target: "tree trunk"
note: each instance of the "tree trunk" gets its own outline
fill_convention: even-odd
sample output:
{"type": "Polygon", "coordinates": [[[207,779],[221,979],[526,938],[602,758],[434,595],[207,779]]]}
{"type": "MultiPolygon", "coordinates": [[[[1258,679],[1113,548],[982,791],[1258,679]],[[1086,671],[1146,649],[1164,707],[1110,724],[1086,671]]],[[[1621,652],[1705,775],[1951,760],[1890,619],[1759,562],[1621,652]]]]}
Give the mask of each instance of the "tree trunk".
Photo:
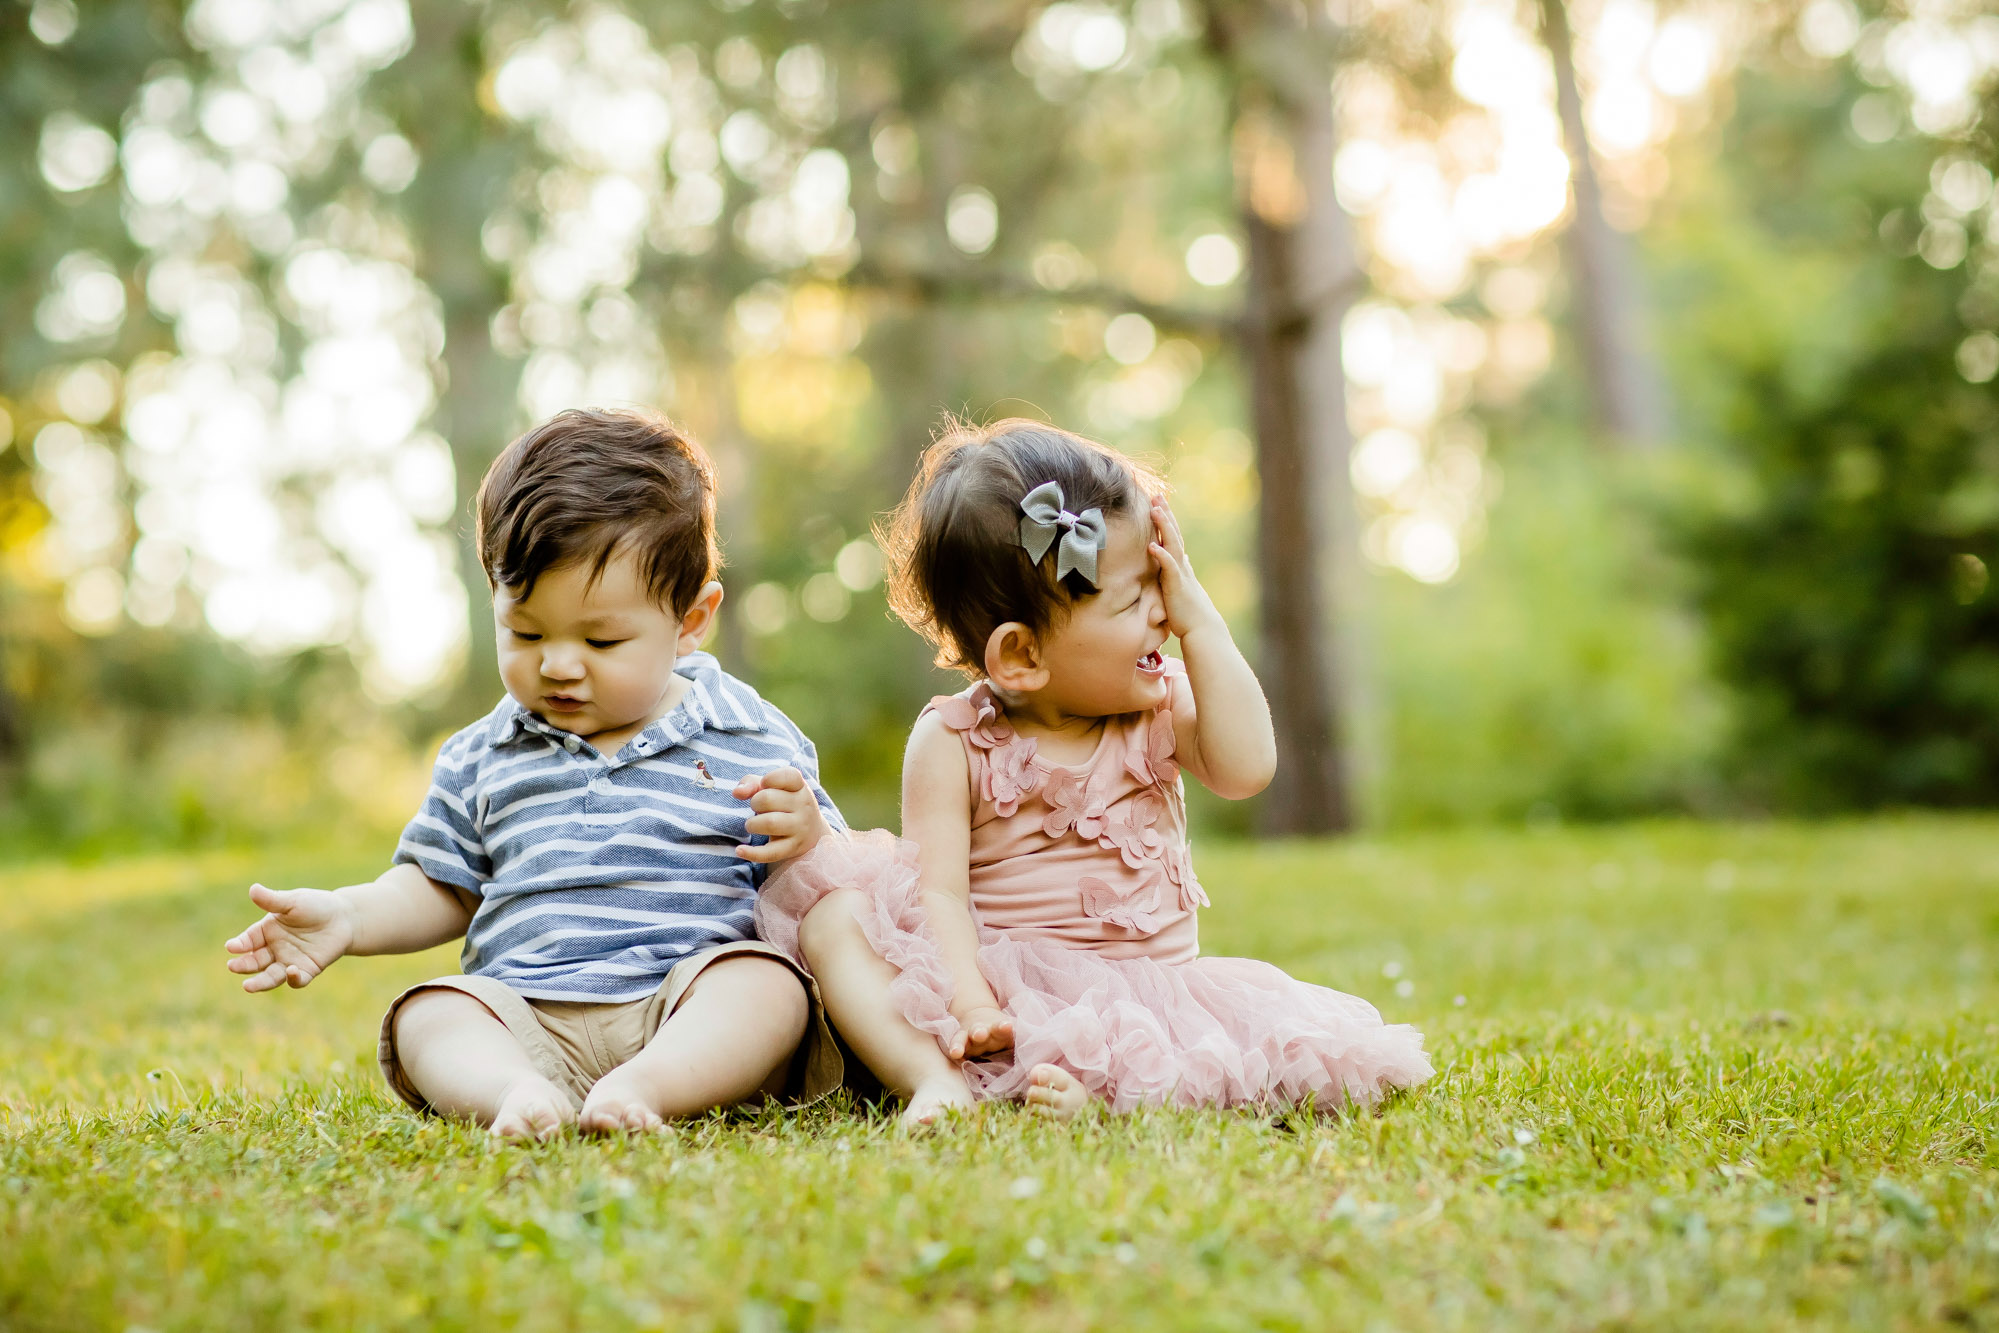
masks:
{"type": "Polygon", "coordinates": [[[1260,488],[1256,558],[1260,593],[1259,673],[1271,704],[1277,733],[1278,769],[1261,807],[1264,829],[1274,835],[1344,832],[1355,825],[1350,749],[1348,673],[1337,632],[1357,546],[1347,472],[1352,443],[1340,346],[1342,321],[1362,283],[1350,225],[1334,196],[1331,169],[1336,143],[1332,96],[1332,37],[1316,4],[1300,13],[1274,4],[1252,8],[1256,30],[1224,39],[1246,81],[1237,130],[1244,157],[1242,218],[1249,254],[1246,332],[1260,488]]]}
{"type": "Polygon", "coordinates": [[[462,93],[481,78],[480,13],[457,6],[415,6],[415,45],[384,92],[402,131],[417,148],[422,169],[401,200],[404,217],[416,246],[418,275],[440,299],[444,318],[443,389],[436,421],[452,452],[457,490],[457,540],[460,576],[468,599],[466,655],[456,688],[437,704],[453,718],[466,719],[490,708],[499,691],[496,648],[486,578],[476,554],[474,502],[480,479],[517,427],[518,366],[493,349],[489,322],[507,298],[507,274],[482,253],[482,230],[492,207],[501,200],[518,164],[516,152],[476,105],[468,104],[462,93]]]}
{"type": "MultiPolygon", "coordinates": [[[[757,686],[761,662],[744,616],[748,594],[764,572],[757,520],[757,451],[740,426],[732,357],[712,354],[704,358],[703,376],[711,387],[706,397],[711,402],[710,421],[695,436],[710,448],[719,473],[716,524],[725,562],[722,580],[728,591],[715,630],[714,649],[726,668],[757,686]]],[[[724,319],[718,312],[714,321],[719,328],[724,319]]]]}
{"type": "Polygon", "coordinates": [[[1564,240],[1574,297],[1575,325],[1596,425],[1619,444],[1642,447],[1663,442],[1668,431],[1664,391],[1646,349],[1635,266],[1625,239],[1611,228],[1604,217],[1601,192],[1583,114],[1565,0],[1540,0],[1543,34],[1555,71],[1558,109],[1571,162],[1575,215],[1564,240]]]}
{"type": "MultiPolygon", "coordinates": [[[[4,780],[24,762],[26,754],[26,735],[20,720],[20,711],[13,695],[6,685],[4,677],[0,677],[0,780],[4,780]]],[[[5,671],[4,643],[0,643],[0,673],[5,671]]]]}
{"type": "MultiPolygon", "coordinates": [[[[1276,835],[1342,831],[1352,827],[1353,815],[1344,761],[1337,666],[1331,641],[1331,591],[1337,580],[1327,578],[1323,553],[1333,542],[1331,474],[1346,454],[1340,442],[1328,440],[1313,408],[1311,340],[1279,327],[1260,327],[1249,333],[1252,406],[1260,484],[1256,557],[1260,595],[1260,672],[1277,728],[1277,770],[1261,811],[1265,830],[1276,835]]],[[[1251,214],[1243,219],[1249,239],[1253,310],[1294,290],[1299,247],[1297,234],[1251,214]]]]}
{"type": "Polygon", "coordinates": [[[458,499],[455,532],[461,578],[467,597],[467,638],[464,664],[451,700],[453,715],[469,718],[490,708],[500,690],[494,622],[489,600],[488,580],[476,549],[476,494],[487,468],[507,442],[515,425],[517,376],[511,365],[492,351],[488,326],[490,306],[463,299],[446,303],[449,311],[444,359],[447,382],[440,410],[440,425],[451,445],[458,499]]]}

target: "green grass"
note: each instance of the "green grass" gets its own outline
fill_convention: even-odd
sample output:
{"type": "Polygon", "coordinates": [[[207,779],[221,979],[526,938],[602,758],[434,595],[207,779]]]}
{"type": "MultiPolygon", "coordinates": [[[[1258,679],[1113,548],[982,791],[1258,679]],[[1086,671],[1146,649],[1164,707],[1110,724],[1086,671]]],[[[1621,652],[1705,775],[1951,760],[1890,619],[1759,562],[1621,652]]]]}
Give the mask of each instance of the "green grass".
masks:
{"type": "Polygon", "coordinates": [[[1999,1328],[1999,821],[1931,818],[1813,826],[1646,825],[1583,831],[1435,835],[1329,846],[1202,847],[1208,951],[1250,953],[1368,997],[1427,1031],[1440,1076],[1374,1115],[1324,1121],[1225,1114],[1150,1114],[1048,1127],[1001,1108],[947,1136],[914,1141],[868,1110],[716,1116],[655,1139],[495,1150],[477,1132],[409,1116],[382,1093],[371,1059],[377,1013],[400,984],[451,967],[450,955],[344,962],[306,993],[243,997],[221,966],[220,940],[247,920],[243,881],[331,883],[372,869],[366,855],[156,860],[91,867],[0,866],[0,1329],[1012,1328],[1999,1328]]]}

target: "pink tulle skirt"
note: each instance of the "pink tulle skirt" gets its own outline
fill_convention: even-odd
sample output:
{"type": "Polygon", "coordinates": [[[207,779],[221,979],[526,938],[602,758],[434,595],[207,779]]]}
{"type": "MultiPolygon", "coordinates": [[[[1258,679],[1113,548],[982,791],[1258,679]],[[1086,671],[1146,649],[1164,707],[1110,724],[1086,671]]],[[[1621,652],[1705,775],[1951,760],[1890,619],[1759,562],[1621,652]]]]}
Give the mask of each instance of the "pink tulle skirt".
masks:
{"type": "MultiPolygon", "coordinates": [[[[1064,1068],[1113,1109],[1292,1105],[1308,1101],[1324,1110],[1371,1105],[1390,1090],[1420,1084],[1434,1072],[1415,1028],[1384,1023],[1376,1008],[1360,998],[1298,981],[1272,965],[1249,959],[1205,956],[1174,964],[1143,958],[1114,959],[1044,939],[1018,937],[980,925],[978,966],[1014,1025],[1014,1049],[963,1065],[972,1090],[981,1098],[1022,1099],[1033,1067],[1046,1062],[1064,1068]]],[[[766,885],[755,911],[760,936],[799,960],[798,923],[825,895],[842,888],[861,892],[856,917],[874,950],[897,969],[891,995],[910,1023],[947,1045],[960,1029],[949,1009],[953,981],[928,926],[913,846],[879,830],[824,841],[766,885]]]]}

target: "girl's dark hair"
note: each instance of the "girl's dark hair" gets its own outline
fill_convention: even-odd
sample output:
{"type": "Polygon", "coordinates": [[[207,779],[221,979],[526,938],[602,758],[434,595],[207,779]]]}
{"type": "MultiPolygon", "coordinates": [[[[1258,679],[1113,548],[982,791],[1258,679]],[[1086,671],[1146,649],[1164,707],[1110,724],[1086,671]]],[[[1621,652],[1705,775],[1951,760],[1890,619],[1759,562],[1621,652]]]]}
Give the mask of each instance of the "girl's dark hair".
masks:
{"type": "Polygon", "coordinates": [[[898,617],[937,647],[936,664],[981,677],[988,638],[1000,624],[1019,621],[1038,634],[1059,623],[1073,604],[1097,591],[1074,571],[1058,581],[1054,543],[1037,564],[1019,543],[1022,499],[1035,487],[1052,480],[1059,483],[1069,512],[1099,508],[1106,518],[1146,515],[1152,496],[1165,493],[1165,483],[1154,471],[1103,445],[1038,422],[1010,418],[981,428],[952,420],[924,454],[907,495],[876,533],[889,565],[888,602],[898,617]]]}
{"type": "Polygon", "coordinates": [[[490,582],[525,599],[544,572],[574,563],[586,563],[594,580],[620,548],[632,554],[652,599],[683,616],[721,565],[715,534],[715,479],[712,465],[700,447],[665,420],[636,412],[571,410],[558,413],[512,442],[494,462],[481,483],[477,499],[477,550],[490,582]]]}

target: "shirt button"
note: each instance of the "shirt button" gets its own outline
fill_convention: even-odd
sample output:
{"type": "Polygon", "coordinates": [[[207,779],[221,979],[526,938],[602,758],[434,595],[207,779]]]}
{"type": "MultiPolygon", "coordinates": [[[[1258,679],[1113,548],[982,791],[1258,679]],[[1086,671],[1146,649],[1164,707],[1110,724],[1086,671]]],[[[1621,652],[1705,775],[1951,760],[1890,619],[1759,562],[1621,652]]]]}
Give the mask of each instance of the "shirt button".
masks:
{"type": "Polygon", "coordinates": [[[614,789],[613,785],[607,777],[599,777],[590,782],[590,790],[597,795],[610,795],[614,789]]]}
{"type": "Polygon", "coordinates": [[[575,735],[570,735],[565,738],[563,743],[569,751],[573,753],[579,750],[581,742],[575,735]]]}

